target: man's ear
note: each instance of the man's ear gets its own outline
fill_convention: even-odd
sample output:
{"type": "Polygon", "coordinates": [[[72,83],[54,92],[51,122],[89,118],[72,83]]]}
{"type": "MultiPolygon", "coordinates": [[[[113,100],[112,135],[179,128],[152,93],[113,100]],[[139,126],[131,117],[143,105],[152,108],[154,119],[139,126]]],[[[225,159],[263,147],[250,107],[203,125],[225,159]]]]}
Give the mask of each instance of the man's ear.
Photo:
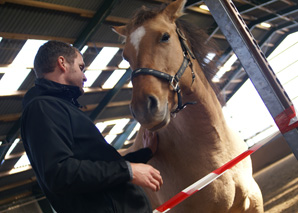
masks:
{"type": "Polygon", "coordinates": [[[65,61],[66,63],[66,61],[64,57],[63,56],[59,56],[57,59],[57,64],[60,70],[61,70],[65,71],[66,69],[65,61]]]}

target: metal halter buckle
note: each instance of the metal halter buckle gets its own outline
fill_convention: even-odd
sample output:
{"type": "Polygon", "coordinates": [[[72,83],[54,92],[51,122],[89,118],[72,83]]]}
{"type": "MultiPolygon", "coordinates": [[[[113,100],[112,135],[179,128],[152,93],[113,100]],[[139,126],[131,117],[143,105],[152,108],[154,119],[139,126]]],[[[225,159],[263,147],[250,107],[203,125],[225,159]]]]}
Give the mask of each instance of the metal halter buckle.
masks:
{"type": "Polygon", "coordinates": [[[172,77],[170,82],[169,82],[172,87],[174,90],[175,91],[177,92],[179,89],[179,85],[178,87],[179,81],[176,81],[174,77],[172,77]]]}

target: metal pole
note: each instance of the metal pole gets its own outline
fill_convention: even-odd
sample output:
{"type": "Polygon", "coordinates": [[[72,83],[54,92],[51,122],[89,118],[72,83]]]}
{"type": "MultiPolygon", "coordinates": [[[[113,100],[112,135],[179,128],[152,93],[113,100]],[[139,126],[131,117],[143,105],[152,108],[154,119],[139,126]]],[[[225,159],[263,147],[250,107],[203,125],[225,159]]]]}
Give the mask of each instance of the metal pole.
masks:
{"type": "Polygon", "coordinates": [[[296,114],[292,103],[279,81],[275,75],[266,58],[241,17],[235,6],[231,0],[205,0],[205,3],[208,7],[215,20],[231,46],[251,80],[278,127],[285,138],[288,144],[291,148],[296,158],[298,159],[298,130],[297,132],[298,121],[295,122],[296,114]]]}
{"type": "Polygon", "coordinates": [[[131,74],[131,68],[127,69],[123,76],[120,79],[114,87],[113,89],[109,90],[107,94],[104,96],[102,100],[98,105],[92,112],[89,117],[93,121],[102,113],[104,109],[108,104],[118,93],[129,78],[130,78],[131,74]]]}
{"type": "Polygon", "coordinates": [[[81,50],[94,33],[99,27],[105,19],[110,13],[113,8],[118,1],[119,0],[105,0],[101,5],[99,9],[95,14],[91,20],[87,25],[85,28],[78,37],[74,43],[73,46],[81,50]]]}

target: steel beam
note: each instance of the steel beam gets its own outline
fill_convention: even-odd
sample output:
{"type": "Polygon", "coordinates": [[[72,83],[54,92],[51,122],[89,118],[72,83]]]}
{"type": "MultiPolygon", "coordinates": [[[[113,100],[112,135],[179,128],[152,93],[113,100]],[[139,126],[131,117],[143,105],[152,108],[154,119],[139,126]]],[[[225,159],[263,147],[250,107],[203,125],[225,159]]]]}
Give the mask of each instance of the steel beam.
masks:
{"type": "MultiPolygon", "coordinates": [[[[227,88],[232,80],[237,79],[240,74],[241,76],[242,68],[243,68],[241,64],[233,71],[233,73],[221,88],[222,92],[224,92],[227,88]]],[[[291,27],[291,25],[285,24],[282,26],[277,28],[273,28],[267,32],[263,39],[260,41],[259,42],[259,46],[262,47],[268,40],[272,35],[278,31],[283,29],[284,28],[291,27]]],[[[282,35],[280,39],[276,42],[274,47],[264,53],[267,58],[275,49],[285,38],[287,36],[296,31],[288,31],[287,34],[282,35]]],[[[247,79],[247,77],[244,77],[243,82],[238,84],[237,87],[233,89],[232,93],[227,96],[224,96],[224,100],[227,101],[231,98],[234,93],[244,84],[247,79]]],[[[233,51],[229,48],[230,50],[228,51],[233,51]]]]}
{"type": "MultiPolygon", "coordinates": [[[[293,106],[291,101],[282,86],[279,82],[268,62],[257,43],[250,32],[244,21],[231,0],[205,0],[205,2],[218,25],[237,56],[263,101],[279,128],[281,129],[280,124],[277,119],[293,106]]],[[[283,135],[295,156],[298,160],[298,132],[297,128],[285,131],[282,131],[283,135]]],[[[297,121],[293,123],[297,125],[297,121]]],[[[285,125],[289,126],[289,122],[285,125]]]]}
{"type": "Polygon", "coordinates": [[[118,1],[119,0],[105,0],[102,4],[99,9],[95,14],[91,20],[87,25],[83,31],[81,33],[76,40],[73,45],[80,50],[82,49],[87,42],[88,41],[89,41],[91,37],[110,13],[113,8],[118,1]]]}
{"type": "MultiPolygon", "coordinates": [[[[298,5],[295,5],[295,6],[279,11],[278,10],[275,14],[271,14],[263,17],[251,22],[247,25],[251,32],[258,24],[259,24],[263,22],[268,22],[273,21],[279,18],[287,16],[297,12],[298,10],[298,5]]],[[[220,58],[217,64],[220,65],[224,62],[231,53],[231,49],[229,48],[220,58]]],[[[294,20],[290,20],[285,24],[288,25],[295,24],[298,23],[294,20]]],[[[209,38],[211,38],[218,30],[218,26],[212,33],[209,38]]],[[[248,11],[249,10],[244,10],[239,12],[242,14],[248,11]]],[[[281,28],[283,27],[279,27],[277,28],[281,28]]]]}
{"type": "Polygon", "coordinates": [[[135,120],[133,120],[126,129],[125,132],[124,132],[120,135],[118,139],[114,140],[116,141],[112,144],[116,150],[121,149],[124,143],[133,130],[137,124],[137,121],[135,120]]]}
{"type": "Polygon", "coordinates": [[[0,166],[4,163],[4,159],[7,152],[12,144],[19,135],[20,131],[20,127],[21,119],[20,117],[14,124],[13,126],[8,133],[5,139],[0,147],[0,162],[1,162],[0,166]]]}
{"type": "Polygon", "coordinates": [[[104,109],[108,104],[118,93],[123,86],[130,77],[131,75],[131,68],[127,69],[123,76],[120,79],[114,87],[114,88],[108,91],[107,93],[98,105],[92,112],[89,117],[93,121],[102,113],[104,109]]]}
{"type": "Polygon", "coordinates": [[[197,4],[200,4],[204,1],[200,0],[188,0],[185,5],[186,8],[197,4]]]}

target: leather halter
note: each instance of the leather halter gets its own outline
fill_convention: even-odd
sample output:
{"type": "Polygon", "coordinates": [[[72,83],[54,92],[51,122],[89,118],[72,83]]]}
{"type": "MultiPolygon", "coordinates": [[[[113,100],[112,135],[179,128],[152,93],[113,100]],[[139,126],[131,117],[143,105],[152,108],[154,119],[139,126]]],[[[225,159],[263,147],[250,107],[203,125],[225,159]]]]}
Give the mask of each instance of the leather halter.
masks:
{"type": "Polygon", "coordinates": [[[131,75],[131,80],[135,77],[139,75],[152,75],[158,78],[164,79],[165,80],[169,82],[173,89],[177,94],[178,100],[178,105],[176,109],[172,112],[171,111],[172,115],[174,115],[187,106],[185,105],[192,104],[196,104],[196,102],[189,102],[182,104],[181,91],[180,87],[179,86],[179,81],[181,77],[184,73],[187,67],[190,66],[192,74],[192,83],[194,80],[195,76],[192,68],[192,64],[190,58],[190,57],[194,59],[195,59],[195,57],[191,50],[188,46],[186,40],[187,42],[187,40],[184,35],[180,30],[181,29],[177,28],[176,31],[178,35],[179,39],[183,52],[184,57],[181,65],[175,76],[173,76],[163,72],[149,68],[139,68],[133,71],[131,75]]]}

